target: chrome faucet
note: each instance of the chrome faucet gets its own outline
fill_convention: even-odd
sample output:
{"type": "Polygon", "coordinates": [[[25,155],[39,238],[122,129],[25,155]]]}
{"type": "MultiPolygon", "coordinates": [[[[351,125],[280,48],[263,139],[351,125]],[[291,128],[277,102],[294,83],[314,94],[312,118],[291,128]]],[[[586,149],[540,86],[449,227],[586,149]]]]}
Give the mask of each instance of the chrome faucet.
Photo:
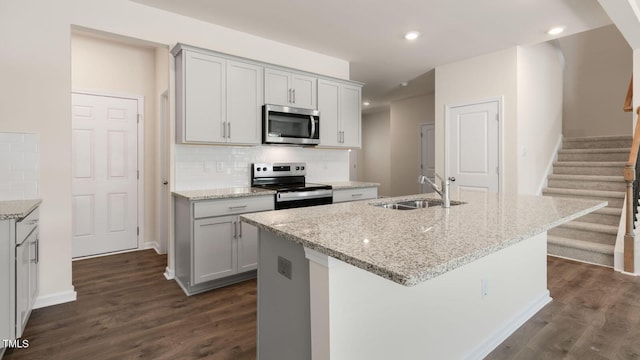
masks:
{"type": "Polygon", "coordinates": [[[442,208],[450,208],[450,182],[455,181],[455,177],[450,177],[445,180],[437,174],[434,175],[442,181],[440,186],[437,185],[427,177],[424,175],[420,175],[418,179],[418,183],[423,184],[428,183],[435,192],[441,196],[442,200],[442,208]]]}

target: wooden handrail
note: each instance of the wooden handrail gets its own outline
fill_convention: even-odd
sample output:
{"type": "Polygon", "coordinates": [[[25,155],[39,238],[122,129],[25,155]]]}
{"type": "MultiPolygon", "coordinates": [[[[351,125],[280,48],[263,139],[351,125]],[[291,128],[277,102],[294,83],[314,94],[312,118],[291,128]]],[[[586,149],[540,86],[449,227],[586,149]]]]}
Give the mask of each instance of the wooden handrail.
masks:
{"type": "Polygon", "coordinates": [[[628,90],[623,107],[624,112],[631,112],[633,109],[632,99],[633,97],[633,77],[632,75],[629,85],[628,90]]]}

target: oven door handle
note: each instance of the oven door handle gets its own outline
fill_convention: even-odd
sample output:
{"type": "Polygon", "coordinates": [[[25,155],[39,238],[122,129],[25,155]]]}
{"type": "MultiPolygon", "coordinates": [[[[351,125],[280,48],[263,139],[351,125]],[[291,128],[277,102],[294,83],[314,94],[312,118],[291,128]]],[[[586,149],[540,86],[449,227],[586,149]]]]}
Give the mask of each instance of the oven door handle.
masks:
{"type": "Polygon", "coordinates": [[[291,201],[320,198],[329,197],[333,195],[333,191],[329,189],[327,190],[319,190],[296,192],[290,192],[278,193],[276,198],[278,202],[291,201]]]}

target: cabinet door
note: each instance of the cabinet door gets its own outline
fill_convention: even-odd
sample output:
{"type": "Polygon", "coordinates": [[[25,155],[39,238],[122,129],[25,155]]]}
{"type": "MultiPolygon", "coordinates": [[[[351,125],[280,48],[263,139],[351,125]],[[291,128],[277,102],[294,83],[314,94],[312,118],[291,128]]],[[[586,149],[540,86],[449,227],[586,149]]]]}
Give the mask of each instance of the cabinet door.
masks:
{"type": "Polygon", "coordinates": [[[341,88],[340,97],[340,125],[342,132],[342,145],[346,147],[355,147],[359,148],[361,145],[361,89],[360,87],[343,84],[341,88]]]}
{"type": "Polygon", "coordinates": [[[39,237],[38,230],[36,230],[34,235],[30,241],[29,252],[30,252],[29,257],[30,258],[29,265],[29,309],[32,309],[38,294],[39,285],[38,274],[39,252],[39,237]]]}
{"type": "Polygon", "coordinates": [[[227,88],[226,101],[227,121],[229,122],[228,135],[228,141],[232,143],[243,144],[261,144],[261,107],[263,103],[263,68],[258,66],[234,61],[227,61],[227,88]]]}
{"type": "Polygon", "coordinates": [[[235,274],[237,271],[237,247],[234,241],[235,228],[237,216],[226,216],[222,217],[208,218],[194,221],[193,258],[193,274],[192,278],[193,284],[197,284],[235,274]]]}
{"type": "Polygon", "coordinates": [[[238,247],[238,272],[242,272],[257,269],[258,245],[258,228],[250,224],[239,222],[238,247]]]}
{"type": "Polygon", "coordinates": [[[225,142],[224,122],[225,118],[225,60],[220,58],[194,52],[184,51],[185,60],[184,93],[184,134],[186,142],[225,142]]]}
{"type": "Polygon", "coordinates": [[[317,79],[313,77],[297,74],[292,74],[292,102],[295,107],[312,109],[316,109],[317,105],[316,99],[317,79]]]}
{"type": "Polygon", "coordinates": [[[291,98],[290,73],[273,69],[265,68],[265,89],[264,93],[265,99],[265,103],[286,106],[291,105],[291,98]]]}
{"type": "Polygon", "coordinates": [[[30,261],[29,240],[27,239],[16,247],[16,339],[21,337],[29,315],[29,302],[30,304],[29,293],[30,270],[29,265],[30,261]]]}
{"type": "Polygon", "coordinates": [[[339,146],[340,144],[339,122],[340,110],[339,104],[340,98],[340,84],[335,82],[320,79],[318,82],[318,109],[320,112],[321,119],[320,124],[320,141],[322,146],[339,146]]]}

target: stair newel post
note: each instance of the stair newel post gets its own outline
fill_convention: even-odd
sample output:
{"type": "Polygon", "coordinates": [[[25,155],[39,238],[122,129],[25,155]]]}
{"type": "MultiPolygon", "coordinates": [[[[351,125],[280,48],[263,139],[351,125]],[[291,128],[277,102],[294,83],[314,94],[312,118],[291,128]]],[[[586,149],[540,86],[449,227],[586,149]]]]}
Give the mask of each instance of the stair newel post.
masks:
{"type": "Polygon", "coordinates": [[[635,215],[634,208],[634,200],[636,197],[636,169],[635,164],[628,163],[625,167],[624,173],[624,177],[626,184],[626,212],[625,216],[626,220],[626,227],[624,241],[624,271],[632,273],[634,272],[634,248],[635,242],[634,219],[635,215]]]}

